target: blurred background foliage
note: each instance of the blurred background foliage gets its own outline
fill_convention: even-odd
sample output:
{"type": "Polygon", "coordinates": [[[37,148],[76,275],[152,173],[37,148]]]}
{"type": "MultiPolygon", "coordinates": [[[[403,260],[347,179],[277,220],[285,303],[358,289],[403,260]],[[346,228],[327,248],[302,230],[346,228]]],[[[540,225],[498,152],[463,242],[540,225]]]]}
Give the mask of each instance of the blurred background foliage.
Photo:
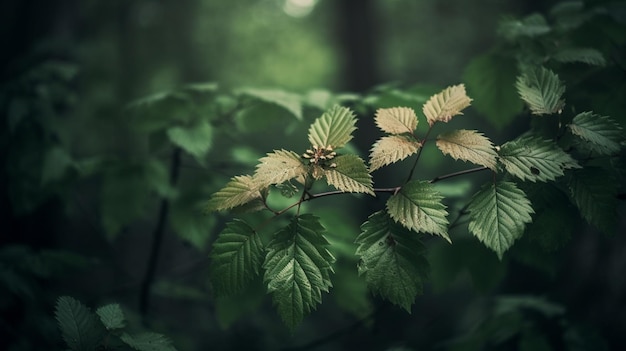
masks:
{"type": "MultiPolygon", "coordinates": [[[[360,117],[353,150],[365,157],[378,135],[372,117],[376,108],[398,106],[420,107],[430,95],[451,84],[466,82],[476,105],[454,126],[484,131],[498,145],[529,127],[512,86],[519,66],[528,60],[515,52],[542,52],[532,41],[506,41],[512,34],[500,25],[503,18],[521,18],[535,12],[549,14],[556,1],[482,0],[230,0],[118,0],[9,0],[0,4],[0,108],[2,112],[0,216],[3,225],[0,252],[0,348],[8,350],[64,349],[52,312],[59,295],[71,295],[93,307],[114,301],[121,303],[136,329],[149,328],[170,336],[179,350],[310,349],[416,350],[420,349],[483,350],[607,349],[624,344],[626,289],[623,278],[626,237],[603,235],[579,222],[537,223],[553,230],[550,236],[528,235],[501,261],[469,235],[462,224],[452,231],[454,246],[438,240],[427,241],[432,272],[426,294],[418,299],[411,315],[371,297],[356,274],[353,240],[366,217],[384,203],[342,196],[305,205],[324,219],[338,260],[333,291],[293,335],[282,325],[259,284],[241,296],[214,300],[207,278],[209,247],[228,217],[202,215],[203,202],[232,176],[251,172],[257,159],[275,148],[304,150],[307,125],[336,101],[353,107],[360,117]],[[484,95],[487,88],[501,95],[484,95]]],[[[609,10],[560,38],[560,44],[590,45],[604,53],[609,63],[590,70],[575,64],[559,68],[568,88],[567,105],[610,115],[624,125],[625,42],[623,36],[626,15],[624,2],[586,1],[584,9],[603,4],[609,10]]],[[[441,185],[440,191],[452,199],[449,212],[460,210],[459,202],[475,191],[474,176],[441,185]]],[[[440,157],[425,149],[420,177],[426,179],[463,166],[440,157]]],[[[392,186],[405,176],[406,166],[395,165],[374,175],[378,187],[392,186]]],[[[619,211],[616,233],[625,228],[622,203],[619,211]]],[[[590,13],[572,11],[569,19],[587,21],[576,17],[590,13]]],[[[558,214],[566,218],[573,209],[562,208],[558,214]]]]}

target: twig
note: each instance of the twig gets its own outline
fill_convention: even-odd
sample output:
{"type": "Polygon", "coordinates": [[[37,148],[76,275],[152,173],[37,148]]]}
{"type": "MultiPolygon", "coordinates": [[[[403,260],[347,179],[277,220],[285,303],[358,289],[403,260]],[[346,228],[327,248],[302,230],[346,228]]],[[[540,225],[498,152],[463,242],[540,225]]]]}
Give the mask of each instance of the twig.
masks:
{"type": "Polygon", "coordinates": [[[439,181],[454,177],[477,172],[489,169],[489,168],[482,166],[484,167],[479,167],[460,171],[436,177],[431,180],[430,183],[435,183],[439,181]]]}

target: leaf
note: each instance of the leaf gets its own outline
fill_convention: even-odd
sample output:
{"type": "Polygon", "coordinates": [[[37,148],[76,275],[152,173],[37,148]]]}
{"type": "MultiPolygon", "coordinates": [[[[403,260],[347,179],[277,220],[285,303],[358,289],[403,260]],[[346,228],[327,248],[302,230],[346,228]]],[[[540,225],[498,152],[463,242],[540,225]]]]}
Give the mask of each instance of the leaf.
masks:
{"type": "Polygon", "coordinates": [[[51,147],[46,151],[43,162],[41,173],[41,182],[43,186],[53,182],[62,180],[65,174],[74,167],[74,161],[69,153],[63,147],[51,147]]]}
{"type": "Polygon", "coordinates": [[[501,181],[485,184],[472,198],[468,207],[470,219],[469,230],[475,236],[502,259],[503,253],[511,247],[514,241],[523,235],[526,223],[532,222],[531,216],[534,212],[529,201],[524,192],[511,182],[501,181]]]}
{"type": "Polygon", "coordinates": [[[356,128],[356,119],[351,110],[347,108],[335,105],[320,117],[316,119],[309,129],[308,136],[311,145],[321,147],[325,147],[330,146],[335,149],[343,146],[352,139],[352,133],[356,128]]]}
{"type": "Polygon", "coordinates": [[[272,240],[268,245],[268,251],[263,266],[265,270],[264,280],[267,284],[268,289],[273,295],[273,300],[283,321],[292,329],[301,321],[304,315],[314,309],[321,301],[321,291],[327,292],[331,286],[330,275],[333,271],[331,264],[335,260],[327,249],[329,243],[324,237],[325,229],[320,223],[318,218],[309,214],[304,214],[293,218],[290,224],[277,232],[272,240]]]}
{"type": "Polygon", "coordinates": [[[416,296],[422,293],[423,283],[428,274],[428,263],[424,256],[425,248],[419,239],[419,235],[406,229],[393,221],[385,211],[380,211],[371,215],[361,227],[361,232],[355,241],[358,245],[356,255],[360,258],[359,265],[359,275],[364,275],[368,286],[372,292],[403,308],[409,312],[416,296]]]}
{"type": "Polygon", "coordinates": [[[260,189],[257,182],[250,175],[246,175],[242,176],[235,176],[227,183],[225,187],[212,195],[205,208],[206,211],[216,211],[230,209],[247,203],[261,197],[260,189]]]}
{"type": "Polygon", "coordinates": [[[531,69],[517,78],[516,85],[517,90],[520,96],[528,105],[533,115],[538,115],[560,113],[566,103],[561,98],[565,91],[565,87],[559,79],[558,75],[543,67],[540,67],[535,69],[531,69]]]}
{"type": "Polygon", "coordinates": [[[268,153],[266,157],[261,158],[256,170],[254,177],[254,180],[259,188],[264,188],[273,184],[280,184],[294,178],[306,175],[308,171],[300,156],[294,152],[281,149],[283,150],[275,150],[271,153],[268,153]]]}
{"type": "Polygon", "coordinates": [[[275,89],[246,88],[239,91],[241,94],[253,97],[279,106],[290,112],[295,117],[299,120],[303,120],[302,109],[302,99],[299,95],[281,90],[275,89]]]}
{"type": "Polygon", "coordinates": [[[104,332],[102,326],[94,314],[78,300],[68,296],[62,296],[57,301],[55,311],[55,316],[58,323],[64,340],[67,344],[69,348],[75,351],[93,351],[100,345],[104,332]]]}
{"type": "Polygon", "coordinates": [[[413,180],[402,186],[402,188],[387,201],[386,205],[388,212],[393,219],[409,229],[419,232],[424,232],[434,234],[441,236],[450,242],[447,230],[448,223],[446,207],[442,202],[443,197],[438,193],[428,181],[423,181],[413,180]]]}
{"type": "Polygon", "coordinates": [[[366,194],[374,195],[372,180],[364,161],[356,155],[348,154],[339,156],[331,160],[337,166],[335,167],[326,169],[325,174],[328,184],[333,186],[343,192],[368,193],[366,194]]]}
{"type": "Polygon", "coordinates": [[[211,147],[213,138],[213,128],[208,122],[202,121],[195,125],[184,127],[180,126],[172,127],[167,130],[167,135],[171,142],[196,158],[200,164],[204,164],[204,158],[211,147]]]}
{"type": "Polygon", "coordinates": [[[139,334],[132,336],[124,332],[120,337],[122,341],[132,348],[139,351],[176,351],[176,349],[171,345],[171,341],[163,335],[157,333],[151,332],[146,332],[139,334]]]}
{"type": "Polygon", "coordinates": [[[215,217],[211,216],[203,215],[203,209],[206,205],[206,201],[197,198],[199,194],[180,196],[170,202],[170,210],[168,214],[168,222],[178,237],[191,244],[199,250],[204,251],[207,243],[211,236],[212,230],[215,224],[215,217]]]}
{"type": "Polygon", "coordinates": [[[370,171],[373,171],[382,167],[402,160],[416,153],[422,144],[410,135],[392,135],[380,138],[372,147],[370,155],[370,171]]]}
{"type": "Polygon", "coordinates": [[[384,132],[392,134],[413,133],[417,126],[418,122],[417,115],[413,109],[406,107],[393,107],[395,108],[378,109],[376,112],[375,121],[378,127],[384,132]]]}
{"type": "Polygon", "coordinates": [[[601,67],[606,65],[606,61],[602,53],[596,49],[590,48],[567,48],[559,51],[554,54],[552,58],[558,62],[569,63],[582,63],[594,66],[599,66],[601,67]]]}
{"type": "Polygon", "coordinates": [[[235,219],[227,224],[214,243],[211,255],[212,262],[210,278],[218,295],[222,296],[236,293],[241,291],[246,285],[251,280],[257,275],[262,263],[264,251],[263,244],[259,236],[248,224],[241,220],[235,219]]]}
{"type": "Polygon", "coordinates": [[[572,172],[568,178],[568,186],[573,202],[579,210],[583,218],[596,227],[607,234],[611,234],[615,233],[615,227],[617,219],[616,209],[617,205],[616,195],[618,190],[616,181],[608,172],[601,168],[595,167],[588,167],[583,169],[572,172]]]}
{"type": "Polygon", "coordinates": [[[624,140],[624,135],[621,126],[609,117],[597,115],[592,112],[583,112],[574,117],[571,123],[567,126],[572,133],[581,139],[588,148],[601,155],[610,155],[619,152],[621,147],[620,143],[624,140]]]}
{"type": "Polygon", "coordinates": [[[466,68],[464,74],[464,79],[466,83],[469,94],[474,97],[472,105],[477,111],[484,115],[495,127],[500,128],[508,125],[523,109],[523,102],[519,97],[515,88],[515,78],[517,75],[517,70],[515,61],[509,57],[492,54],[486,54],[478,57],[472,60],[466,68]]]}
{"type": "Polygon", "coordinates": [[[497,155],[491,141],[480,132],[469,130],[457,130],[439,135],[436,142],[437,147],[445,154],[449,155],[455,159],[459,159],[487,167],[495,171],[496,169],[496,159],[497,155]]]}
{"type": "Polygon", "coordinates": [[[544,181],[552,180],[563,175],[565,169],[580,168],[576,160],[557,146],[554,142],[543,140],[538,137],[530,136],[525,136],[508,142],[501,146],[499,153],[500,161],[505,167],[507,172],[523,180],[538,181],[544,181]]]}
{"type": "Polygon", "coordinates": [[[514,19],[506,19],[501,21],[498,26],[497,33],[504,38],[512,41],[524,37],[537,37],[552,31],[545,18],[545,17],[539,14],[532,14],[520,20],[514,19]]]}
{"type": "Polygon", "coordinates": [[[107,330],[121,329],[125,327],[125,318],[122,310],[119,304],[110,304],[101,307],[96,310],[96,314],[99,316],[100,320],[107,330]]]}
{"type": "Polygon", "coordinates": [[[431,97],[423,106],[423,112],[431,126],[437,121],[448,122],[454,115],[462,115],[462,110],[467,107],[470,106],[472,99],[466,95],[465,87],[462,83],[458,85],[452,86],[445,89],[441,92],[431,97]]]}

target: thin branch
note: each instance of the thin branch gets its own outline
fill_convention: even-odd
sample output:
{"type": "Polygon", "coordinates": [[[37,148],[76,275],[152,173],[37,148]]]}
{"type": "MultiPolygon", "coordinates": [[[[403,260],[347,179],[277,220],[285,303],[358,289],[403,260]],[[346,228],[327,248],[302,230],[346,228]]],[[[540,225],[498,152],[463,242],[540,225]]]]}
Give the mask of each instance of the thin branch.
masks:
{"type": "Polygon", "coordinates": [[[435,183],[439,181],[462,175],[469,174],[489,169],[489,168],[482,166],[483,167],[479,167],[460,171],[436,177],[431,180],[430,183],[435,183]]]}
{"type": "Polygon", "coordinates": [[[420,158],[428,137],[433,128],[434,124],[430,126],[421,142],[421,145],[418,151],[416,158],[405,183],[408,183],[412,178],[417,165],[420,158]]]}

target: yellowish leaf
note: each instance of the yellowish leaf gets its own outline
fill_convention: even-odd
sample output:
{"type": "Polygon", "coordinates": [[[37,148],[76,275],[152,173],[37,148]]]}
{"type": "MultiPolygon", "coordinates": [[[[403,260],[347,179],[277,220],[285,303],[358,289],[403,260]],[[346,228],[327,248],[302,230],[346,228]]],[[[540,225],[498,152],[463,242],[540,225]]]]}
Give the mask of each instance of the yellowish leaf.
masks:
{"type": "Polygon", "coordinates": [[[455,159],[459,160],[467,161],[484,166],[496,171],[496,159],[497,155],[490,140],[482,134],[476,131],[470,130],[457,130],[439,135],[436,142],[437,147],[445,154],[449,155],[455,159]]]}
{"type": "Polygon", "coordinates": [[[421,146],[421,143],[411,136],[405,135],[392,135],[380,138],[372,147],[370,155],[370,171],[373,171],[384,166],[400,161],[416,153],[421,146]]]}
{"type": "Polygon", "coordinates": [[[260,189],[251,176],[247,175],[243,176],[238,176],[234,177],[228,182],[224,188],[213,194],[206,207],[206,211],[216,211],[230,209],[247,203],[261,197],[260,189]]]}
{"type": "Polygon", "coordinates": [[[412,133],[415,129],[417,127],[418,121],[415,111],[413,109],[406,107],[395,107],[393,108],[378,109],[376,113],[375,120],[378,127],[383,131],[387,133],[393,134],[412,133]]]}
{"type": "Polygon", "coordinates": [[[423,106],[423,112],[428,121],[429,125],[433,125],[436,121],[447,122],[454,116],[462,114],[462,110],[469,106],[470,106],[472,99],[467,96],[464,84],[457,85],[448,87],[438,94],[432,96],[423,106]]]}
{"type": "Polygon", "coordinates": [[[292,151],[282,150],[275,150],[271,153],[268,153],[266,157],[261,158],[256,170],[254,177],[255,182],[259,188],[264,188],[273,184],[280,184],[291,179],[300,177],[306,174],[308,170],[299,155],[292,151]]]}

